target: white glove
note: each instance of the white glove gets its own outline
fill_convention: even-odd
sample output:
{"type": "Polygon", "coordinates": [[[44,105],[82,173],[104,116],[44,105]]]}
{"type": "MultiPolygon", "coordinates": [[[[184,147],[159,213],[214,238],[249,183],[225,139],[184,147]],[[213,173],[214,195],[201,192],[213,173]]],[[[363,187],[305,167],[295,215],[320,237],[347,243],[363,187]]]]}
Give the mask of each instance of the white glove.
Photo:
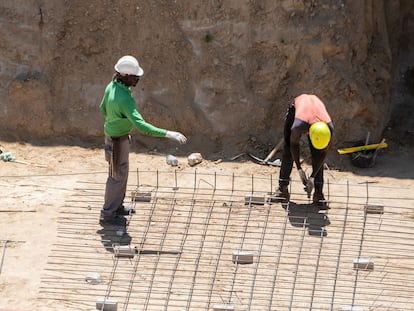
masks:
{"type": "Polygon", "coordinates": [[[167,138],[175,140],[181,144],[185,144],[187,142],[187,138],[182,134],[178,132],[172,131],[167,131],[166,136],[167,138]]]}
{"type": "Polygon", "coordinates": [[[307,186],[308,178],[307,180],[306,173],[302,170],[304,169],[298,169],[298,172],[301,180],[304,186],[307,186]]]}

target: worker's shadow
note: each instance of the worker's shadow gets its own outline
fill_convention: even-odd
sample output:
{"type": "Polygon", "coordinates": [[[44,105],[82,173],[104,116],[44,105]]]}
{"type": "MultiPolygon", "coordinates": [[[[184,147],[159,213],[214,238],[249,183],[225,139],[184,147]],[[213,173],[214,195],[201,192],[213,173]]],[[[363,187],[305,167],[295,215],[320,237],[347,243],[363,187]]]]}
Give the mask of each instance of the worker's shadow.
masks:
{"type": "Polygon", "coordinates": [[[131,242],[131,237],[126,230],[127,228],[122,226],[104,225],[101,229],[96,232],[101,236],[101,240],[102,244],[107,251],[112,253],[114,252],[113,248],[113,244],[118,245],[129,245],[131,242]]]}
{"type": "Polygon", "coordinates": [[[320,208],[312,204],[298,204],[290,201],[289,206],[285,207],[288,213],[288,217],[290,222],[292,226],[297,227],[305,227],[308,229],[309,235],[322,236],[327,236],[326,226],[330,225],[330,221],[327,214],[321,212],[320,208]]]}

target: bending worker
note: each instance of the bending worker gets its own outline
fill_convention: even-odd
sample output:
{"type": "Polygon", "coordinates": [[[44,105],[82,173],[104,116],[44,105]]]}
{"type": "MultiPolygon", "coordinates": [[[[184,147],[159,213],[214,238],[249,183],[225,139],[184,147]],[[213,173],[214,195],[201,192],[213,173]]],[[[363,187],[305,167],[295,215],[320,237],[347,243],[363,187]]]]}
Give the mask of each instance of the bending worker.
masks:
{"type": "Polygon", "coordinates": [[[159,137],[166,137],[174,140],[181,144],[186,143],[187,139],[184,135],[178,132],[166,130],[155,126],[146,122],[138,111],[136,105],[135,101],[132,96],[130,88],[136,86],[139,80],[143,75],[144,71],[140,66],[136,58],[128,55],[120,58],[115,65],[115,73],[112,80],[106,87],[103,98],[100,105],[100,109],[105,118],[104,128],[105,140],[105,158],[109,164],[109,172],[106,183],[104,203],[100,216],[100,222],[102,225],[109,224],[118,224],[123,222],[121,215],[126,215],[133,211],[127,210],[123,205],[123,201],[125,197],[129,168],[129,153],[131,141],[130,133],[134,126],[142,133],[147,135],[159,137]]]}
{"type": "Polygon", "coordinates": [[[293,166],[293,162],[295,163],[301,180],[305,187],[309,196],[314,188],[313,198],[313,202],[318,205],[325,205],[325,199],[323,193],[323,166],[331,140],[333,132],[333,124],[324,104],[318,97],[314,95],[303,94],[295,98],[286,115],[284,127],[284,148],[279,178],[279,188],[276,195],[282,202],[288,202],[290,198],[288,187],[293,166]],[[307,135],[309,143],[312,159],[312,172],[308,179],[302,168],[300,160],[300,148],[299,143],[302,135],[307,135]]]}

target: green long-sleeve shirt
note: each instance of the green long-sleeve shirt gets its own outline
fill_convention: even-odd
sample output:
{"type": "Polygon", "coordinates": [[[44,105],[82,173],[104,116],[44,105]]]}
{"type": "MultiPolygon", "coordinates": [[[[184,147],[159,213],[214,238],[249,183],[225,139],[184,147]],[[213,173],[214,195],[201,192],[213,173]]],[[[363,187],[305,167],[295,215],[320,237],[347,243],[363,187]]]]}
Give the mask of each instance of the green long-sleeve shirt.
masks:
{"type": "Polygon", "coordinates": [[[105,117],[104,132],[106,136],[117,137],[129,134],[134,126],[142,133],[147,135],[161,137],[165,137],[167,130],[154,126],[146,122],[138,111],[136,107],[135,101],[132,96],[129,88],[114,80],[109,83],[106,88],[100,106],[100,110],[105,117]]]}

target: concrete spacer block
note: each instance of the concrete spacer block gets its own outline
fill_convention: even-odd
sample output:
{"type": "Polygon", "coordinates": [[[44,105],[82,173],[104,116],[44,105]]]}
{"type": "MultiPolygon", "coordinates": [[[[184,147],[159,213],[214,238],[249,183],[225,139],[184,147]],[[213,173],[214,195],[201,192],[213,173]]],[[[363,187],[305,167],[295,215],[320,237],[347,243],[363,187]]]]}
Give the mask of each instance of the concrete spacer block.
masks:
{"type": "Polygon", "coordinates": [[[265,203],[265,196],[263,195],[247,194],[245,197],[245,205],[253,204],[258,205],[264,205],[265,203]]]}
{"type": "Polygon", "coordinates": [[[234,311],[235,309],[234,305],[232,304],[216,304],[215,306],[214,304],[213,310],[216,311],[234,311]]]}
{"type": "Polygon", "coordinates": [[[97,310],[110,311],[116,311],[117,309],[117,301],[107,299],[103,298],[98,298],[96,302],[96,308],[97,310]]]}
{"type": "Polygon", "coordinates": [[[253,254],[252,252],[240,251],[234,251],[233,254],[232,259],[233,263],[242,264],[252,264],[253,262],[253,254]]]}
{"type": "Polygon", "coordinates": [[[85,282],[89,284],[95,285],[100,283],[100,275],[97,273],[90,273],[85,276],[85,282]]]}
{"type": "Polygon", "coordinates": [[[363,270],[373,270],[374,268],[374,262],[372,258],[355,258],[353,262],[354,269],[363,270]]]}
{"type": "Polygon", "coordinates": [[[137,248],[130,245],[119,245],[113,244],[113,249],[115,257],[122,257],[133,258],[137,252],[137,248]]]}
{"type": "Polygon", "coordinates": [[[135,190],[131,192],[131,201],[136,202],[150,202],[151,200],[151,191],[145,191],[135,190]]]}
{"type": "Polygon", "coordinates": [[[384,212],[384,205],[380,203],[367,203],[365,206],[365,212],[368,214],[383,214],[384,212]]]}

